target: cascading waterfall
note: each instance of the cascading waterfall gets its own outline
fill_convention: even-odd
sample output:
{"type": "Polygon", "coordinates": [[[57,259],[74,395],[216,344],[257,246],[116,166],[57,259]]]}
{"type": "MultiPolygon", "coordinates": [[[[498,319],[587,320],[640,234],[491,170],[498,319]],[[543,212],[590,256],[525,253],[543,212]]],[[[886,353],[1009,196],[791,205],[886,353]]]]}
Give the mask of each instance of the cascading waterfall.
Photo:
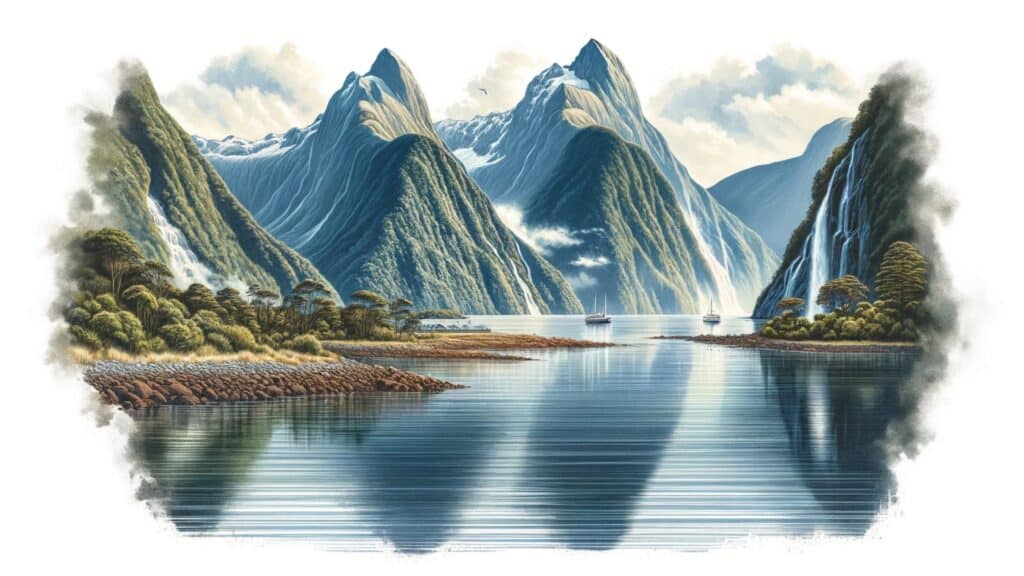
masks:
{"type": "Polygon", "coordinates": [[[178,288],[183,289],[194,283],[199,283],[215,288],[219,288],[229,284],[205,265],[193,251],[183,233],[169,221],[161,205],[151,196],[147,196],[147,206],[156,226],[160,237],[168,248],[169,254],[168,266],[174,276],[173,281],[178,288]]]}
{"type": "MultiPolygon", "coordinates": [[[[529,286],[525,283],[520,275],[518,270],[513,262],[510,259],[507,263],[510,267],[513,275],[523,295],[529,315],[540,315],[540,310],[535,301],[529,289],[529,286]]],[[[485,238],[484,240],[501,263],[502,258],[492,243],[485,238]]],[[[518,251],[518,244],[516,245],[518,251]]],[[[522,258],[521,251],[520,258],[522,258]]]]}
{"type": "Polygon", "coordinates": [[[870,231],[866,200],[862,194],[865,151],[870,139],[870,130],[866,130],[854,142],[849,152],[832,171],[824,197],[816,212],[812,228],[805,238],[799,255],[790,262],[780,282],[770,285],[755,312],[756,316],[767,317],[777,314],[776,303],[786,297],[804,298],[806,315],[809,319],[822,310],[815,302],[821,286],[831,279],[850,273],[863,280],[867,264],[866,250],[870,231]]]}
{"type": "Polygon", "coordinates": [[[858,250],[856,263],[858,271],[862,261],[868,223],[864,215],[864,203],[859,194],[862,182],[858,172],[857,153],[871,131],[865,131],[854,143],[849,154],[832,172],[824,200],[819,208],[811,234],[809,262],[809,275],[806,312],[809,318],[822,311],[822,307],[815,303],[820,287],[829,280],[854,271],[849,258],[851,244],[856,241],[858,250]],[[834,219],[829,218],[833,190],[837,176],[845,171],[838,211],[834,219]],[[833,266],[837,245],[839,250],[838,266],[833,266]],[[836,227],[833,232],[829,233],[833,219],[836,227]],[[852,213],[856,209],[856,219],[852,213]]]}

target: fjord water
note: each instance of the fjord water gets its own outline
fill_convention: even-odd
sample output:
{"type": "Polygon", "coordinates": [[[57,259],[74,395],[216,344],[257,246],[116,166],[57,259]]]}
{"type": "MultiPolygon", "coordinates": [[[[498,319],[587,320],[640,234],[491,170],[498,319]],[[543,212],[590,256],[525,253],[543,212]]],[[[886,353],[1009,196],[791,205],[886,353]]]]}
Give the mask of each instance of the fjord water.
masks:
{"type": "MultiPolygon", "coordinates": [[[[862,535],[891,500],[894,489],[885,464],[883,443],[887,426],[901,416],[900,389],[915,360],[910,354],[822,354],[734,349],[675,340],[651,340],[650,336],[711,331],[695,316],[617,316],[611,326],[585,326],[580,317],[503,317],[473,318],[499,331],[591,338],[625,344],[611,348],[529,352],[533,362],[402,360],[389,363],[471,387],[432,395],[408,393],[162,408],[137,413],[131,447],[149,477],[140,494],[164,512],[181,533],[300,541],[342,550],[387,549],[409,552],[520,547],[590,549],[636,547],[702,550],[754,536],[862,535]]],[[[754,329],[751,320],[726,318],[713,331],[736,334],[754,329]]]]}

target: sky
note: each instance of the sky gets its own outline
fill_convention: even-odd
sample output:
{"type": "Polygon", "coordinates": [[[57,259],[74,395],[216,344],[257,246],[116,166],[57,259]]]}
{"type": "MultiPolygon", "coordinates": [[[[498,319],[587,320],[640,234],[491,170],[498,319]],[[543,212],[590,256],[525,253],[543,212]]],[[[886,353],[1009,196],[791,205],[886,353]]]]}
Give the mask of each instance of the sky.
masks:
{"type": "Polygon", "coordinates": [[[828,43],[801,34],[799,43],[783,33],[723,44],[703,40],[696,54],[686,36],[668,35],[657,43],[646,37],[623,37],[620,28],[570,26],[556,36],[541,34],[525,38],[511,27],[500,27],[479,38],[474,30],[465,30],[465,42],[452,46],[448,34],[417,42],[414,37],[364,33],[358,37],[316,37],[305,33],[252,35],[253,41],[197,43],[173,63],[137,55],[149,69],[168,108],[189,131],[208,137],[238,136],[253,139],[310,123],[350,72],[365,73],[379,49],[390,47],[410,66],[430,104],[433,119],[462,118],[512,108],[523,95],[528,80],[555,61],[567,65],[590,37],[595,37],[620,56],[632,78],[647,116],[666,137],[674,153],[700,182],[708,186],[741,169],[799,155],[817,128],[839,117],[852,117],[877,75],[902,56],[898,54],[833,53],[828,43]]]}

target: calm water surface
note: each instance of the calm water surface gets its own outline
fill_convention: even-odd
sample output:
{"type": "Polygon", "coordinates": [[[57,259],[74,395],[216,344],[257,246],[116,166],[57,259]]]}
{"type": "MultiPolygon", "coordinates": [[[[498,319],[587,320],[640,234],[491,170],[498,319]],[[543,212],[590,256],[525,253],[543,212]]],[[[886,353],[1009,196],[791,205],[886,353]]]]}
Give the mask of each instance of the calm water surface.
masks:
{"type": "MultiPolygon", "coordinates": [[[[911,354],[817,354],[731,349],[687,342],[649,340],[657,334],[695,334],[710,330],[693,316],[617,317],[611,326],[586,327],[578,317],[474,317],[498,331],[579,337],[629,344],[616,348],[530,352],[530,362],[402,360],[395,365],[471,387],[437,394],[389,394],[191,407],[168,407],[137,413],[133,448],[151,478],[141,494],[166,514],[181,532],[200,535],[311,541],[328,548],[412,551],[523,548],[593,549],[633,547],[703,550],[749,536],[861,535],[890,502],[894,487],[886,469],[881,444],[887,424],[900,417],[899,388],[914,363],[911,354]]],[[[727,318],[713,330],[724,334],[753,330],[751,320],[727,318]]]]}

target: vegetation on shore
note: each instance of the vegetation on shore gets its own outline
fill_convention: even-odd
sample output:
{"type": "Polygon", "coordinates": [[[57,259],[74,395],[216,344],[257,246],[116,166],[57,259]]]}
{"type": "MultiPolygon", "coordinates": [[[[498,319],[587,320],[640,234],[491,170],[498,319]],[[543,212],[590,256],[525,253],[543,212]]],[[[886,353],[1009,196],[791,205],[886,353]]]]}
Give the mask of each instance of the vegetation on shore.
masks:
{"type": "Polygon", "coordinates": [[[244,294],[229,285],[215,290],[197,282],[180,291],[173,283],[173,272],[161,262],[146,259],[132,235],[113,227],[87,231],[71,242],[73,253],[69,293],[61,309],[73,344],[89,353],[77,352],[75,357],[101,359],[106,355],[128,354],[138,357],[171,353],[200,357],[243,353],[265,355],[284,349],[311,356],[324,355],[321,340],[355,339],[388,340],[412,338],[420,322],[412,308],[412,302],[403,298],[390,299],[365,289],[352,294],[349,306],[338,306],[329,287],[316,280],[302,280],[285,297],[256,284],[250,285],[244,294]]]}
{"type": "Polygon", "coordinates": [[[872,302],[867,301],[871,290],[854,276],[848,275],[828,281],[821,287],[816,302],[827,312],[814,315],[813,320],[802,316],[804,301],[799,298],[786,298],[777,303],[782,313],[764,324],[758,334],[766,338],[788,340],[857,341],[892,341],[917,342],[920,337],[919,327],[921,303],[927,292],[928,263],[914,245],[904,241],[898,241],[891,244],[885,253],[875,280],[875,292],[880,297],[872,302]]]}

